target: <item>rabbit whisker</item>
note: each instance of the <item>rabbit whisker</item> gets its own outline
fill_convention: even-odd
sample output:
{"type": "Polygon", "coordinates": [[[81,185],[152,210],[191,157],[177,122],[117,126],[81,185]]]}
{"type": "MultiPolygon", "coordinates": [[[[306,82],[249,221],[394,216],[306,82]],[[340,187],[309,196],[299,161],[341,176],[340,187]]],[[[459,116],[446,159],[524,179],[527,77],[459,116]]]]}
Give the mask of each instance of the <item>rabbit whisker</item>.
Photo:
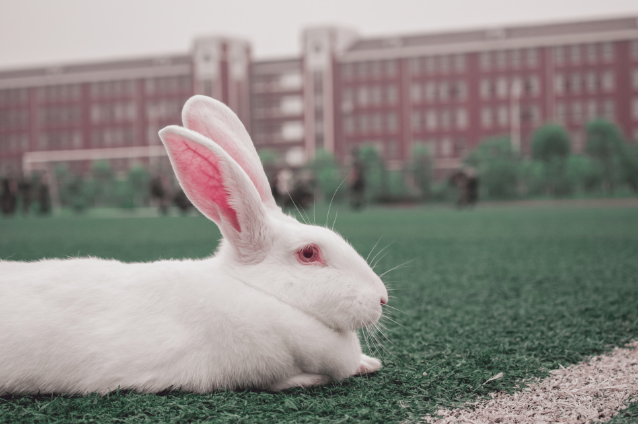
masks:
{"type": "Polygon", "coordinates": [[[394,267],[389,270],[386,271],[378,277],[382,277],[386,274],[392,271],[400,268],[403,267],[409,263],[417,259],[415,258],[401,264],[394,267]]]}
{"type": "Polygon", "coordinates": [[[368,259],[373,251],[374,251],[375,247],[376,247],[383,237],[384,236],[381,236],[374,245],[370,251],[366,258],[366,262],[369,263],[368,260],[368,259]]]}
{"type": "Polygon", "coordinates": [[[326,221],[326,227],[327,225],[329,220],[330,208],[336,194],[341,186],[346,180],[350,175],[352,172],[351,170],[342,181],[334,192],[330,202],[327,214],[326,221]]]}
{"type": "Polygon", "coordinates": [[[371,260],[370,262],[373,262],[378,255],[394,243],[395,242],[391,242],[378,252],[375,255],[371,260]]]}

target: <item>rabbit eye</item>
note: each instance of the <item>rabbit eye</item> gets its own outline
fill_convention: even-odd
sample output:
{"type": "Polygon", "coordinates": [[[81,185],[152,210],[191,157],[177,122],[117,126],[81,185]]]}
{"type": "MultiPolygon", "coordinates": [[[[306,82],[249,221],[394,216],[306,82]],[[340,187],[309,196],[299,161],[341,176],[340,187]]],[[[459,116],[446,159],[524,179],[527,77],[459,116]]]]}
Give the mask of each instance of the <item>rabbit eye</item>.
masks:
{"type": "Polygon", "coordinates": [[[322,260],[318,246],[312,244],[304,247],[299,250],[297,254],[298,261],[302,264],[320,263],[325,265],[322,260]]]}

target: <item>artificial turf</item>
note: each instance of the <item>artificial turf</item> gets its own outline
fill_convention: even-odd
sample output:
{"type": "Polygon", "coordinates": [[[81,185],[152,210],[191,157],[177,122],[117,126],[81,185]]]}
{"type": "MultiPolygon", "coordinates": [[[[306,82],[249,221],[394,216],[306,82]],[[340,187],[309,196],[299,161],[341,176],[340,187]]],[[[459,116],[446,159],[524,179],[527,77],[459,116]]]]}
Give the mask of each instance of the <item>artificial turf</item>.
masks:
{"type": "MultiPolygon", "coordinates": [[[[383,348],[372,346],[372,354],[382,357],[384,368],[373,376],[350,378],[336,385],[277,393],[253,391],[232,392],[224,391],[201,395],[171,391],[157,395],[115,392],[105,396],[90,395],[85,397],[56,395],[0,397],[0,422],[57,422],[61,423],[108,422],[385,422],[416,421],[442,407],[452,407],[495,391],[516,391],[524,378],[547,376],[548,370],[585,359],[638,337],[638,208],[553,208],[487,207],[465,212],[441,208],[388,209],[374,208],[357,214],[340,207],[336,227],[365,257],[380,236],[384,236],[375,251],[392,241],[377,269],[382,272],[413,258],[411,263],[386,275],[392,296],[389,305],[398,308],[384,324],[391,329],[383,348]],[[485,383],[488,379],[502,372],[504,377],[485,383]]],[[[18,260],[87,255],[131,261],[208,256],[214,249],[220,232],[204,218],[119,219],[0,219],[0,258],[18,260]]],[[[321,210],[318,221],[324,222],[326,210],[321,210]]]]}

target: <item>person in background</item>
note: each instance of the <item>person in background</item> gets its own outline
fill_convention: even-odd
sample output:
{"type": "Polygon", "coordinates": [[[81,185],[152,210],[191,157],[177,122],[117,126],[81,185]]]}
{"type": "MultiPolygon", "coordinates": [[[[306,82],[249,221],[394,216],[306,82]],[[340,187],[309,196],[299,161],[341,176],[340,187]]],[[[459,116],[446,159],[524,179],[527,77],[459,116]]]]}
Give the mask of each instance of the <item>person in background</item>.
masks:
{"type": "Polygon", "coordinates": [[[12,178],[6,177],[1,181],[0,196],[0,208],[4,216],[11,216],[15,213],[17,205],[18,186],[16,181],[12,178]]]}
{"type": "Polygon", "coordinates": [[[44,175],[40,175],[39,183],[37,190],[37,195],[39,207],[38,212],[41,215],[47,215],[51,213],[51,200],[49,188],[44,175]]]}
{"type": "Polygon", "coordinates": [[[170,199],[168,193],[168,185],[165,177],[155,176],[157,177],[152,178],[150,182],[149,187],[151,198],[156,200],[160,214],[166,215],[168,211],[168,207],[170,206],[170,199]]]}
{"type": "Polygon", "coordinates": [[[32,185],[30,180],[24,175],[18,184],[18,188],[20,196],[22,202],[21,207],[23,215],[28,215],[29,213],[32,201],[32,185]]]}
{"type": "Polygon", "coordinates": [[[173,203],[180,211],[183,215],[187,215],[193,206],[183,190],[179,187],[176,193],[173,197],[173,203]]]}
{"type": "Polygon", "coordinates": [[[469,206],[475,206],[478,200],[479,178],[474,168],[468,167],[466,173],[468,177],[467,184],[467,202],[469,206]]]}
{"type": "Polygon", "coordinates": [[[357,149],[353,149],[353,155],[354,159],[353,166],[350,178],[350,202],[353,210],[359,210],[365,205],[365,171],[363,163],[360,158],[357,149]]]}

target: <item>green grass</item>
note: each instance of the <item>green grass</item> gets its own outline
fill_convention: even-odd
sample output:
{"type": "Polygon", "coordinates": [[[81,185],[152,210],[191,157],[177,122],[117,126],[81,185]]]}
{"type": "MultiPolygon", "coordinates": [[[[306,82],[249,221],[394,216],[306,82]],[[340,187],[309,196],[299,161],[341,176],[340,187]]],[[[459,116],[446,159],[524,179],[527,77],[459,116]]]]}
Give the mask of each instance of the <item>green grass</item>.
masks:
{"type": "MultiPolygon", "coordinates": [[[[336,385],[276,394],[256,391],[232,392],[224,391],[203,395],[175,392],[152,395],[113,393],[104,397],[42,396],[0,397],[0,422],[125,422],[380,422],[416,421],[441,407],[452,407],[495,391],[515,391],[523,378],[546,376],[549,370],[585,359],[638,338],[638,208],[481,208],[463,213],[443,208],[371,209],[357,215],[341,207],[336,227],[365,256],[381,235],[380,246],[393,242],[379,266],[380,273],[413,258],[411,264],[386,275],[393,289],[390,304],[404,312],[391,314],[396,323],[384,322],[392,331],[381,355],[386,367],[373,376],[349,379],[336,385]],[[491,376],[503,371],[504,378],[484,384],[491,376]]],[[[92,255],[131,261],[143,261],[171,257],[203,257],[213,252],[220,232],[202,217],[141,219],[133,218],[111,219],[68,218],[0,220],[0,257],[16,260],[92,255]]],[[[326,210],[317,213],[324,222],[326,210]]]]}

